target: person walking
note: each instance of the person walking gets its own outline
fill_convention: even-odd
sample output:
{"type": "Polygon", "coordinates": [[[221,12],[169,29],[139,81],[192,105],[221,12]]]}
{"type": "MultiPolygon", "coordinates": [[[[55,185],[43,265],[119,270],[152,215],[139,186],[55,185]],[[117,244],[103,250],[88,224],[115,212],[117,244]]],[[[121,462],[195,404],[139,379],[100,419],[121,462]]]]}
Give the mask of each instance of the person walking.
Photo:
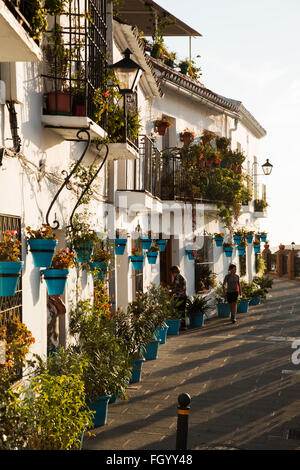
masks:
{"type": "Polygon", "coordinates": [[[231,318],[232,323],[236,323],[237,305],[237,300],[239,295],[242,295],[239,277],[236,273],[236,267],[233,263],[229,267],[229,273],[225,276],[223,284],[223,293],[225,298],[226,298],[229,305],[230,306],[231,318]]]}
{"type": "Polygon", "coordinates": [[[186,327],[185,314],[187,297],[186,290],[186,282],[185,278],[181,275],[180,270],[178,266],[172,266],[170,269],[172,279],[171,290],[172,293],[178,301],[178,305],[177,309],[181,319],[181,329],[185,330],[188,328],[186,327]]]}

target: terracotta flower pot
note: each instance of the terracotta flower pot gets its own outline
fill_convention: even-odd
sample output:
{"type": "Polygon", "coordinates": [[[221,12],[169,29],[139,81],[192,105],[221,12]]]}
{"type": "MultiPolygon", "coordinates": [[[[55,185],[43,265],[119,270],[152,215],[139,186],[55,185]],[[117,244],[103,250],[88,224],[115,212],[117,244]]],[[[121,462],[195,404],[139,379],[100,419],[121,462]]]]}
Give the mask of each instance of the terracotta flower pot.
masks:
{"type": "Polygon", "coordinates": [[[57,115],[72,115],[72,107],[73,97],[69,95],[71,94],[60,91],[54,91],[47,94],[47,113],[57,115]]]}
{"type": "Polygon", "coordinates": [[[164,136],[167,128],[168,128],[168,125],[166,124],[161,124],[157,127],[158,133],[159,135],[164,136]]]}

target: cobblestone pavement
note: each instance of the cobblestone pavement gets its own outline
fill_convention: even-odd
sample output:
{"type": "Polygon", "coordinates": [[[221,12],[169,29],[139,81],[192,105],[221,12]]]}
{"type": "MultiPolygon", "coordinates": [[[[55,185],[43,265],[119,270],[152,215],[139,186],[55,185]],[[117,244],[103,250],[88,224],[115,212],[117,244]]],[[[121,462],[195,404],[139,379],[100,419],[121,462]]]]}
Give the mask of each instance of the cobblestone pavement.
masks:
{"type": "Polygon", "coordinates": [[[215,449],[288,450],[300,449],[300,365],[292,364],[292,353],[297,358],[297,350],[292,348],[293,341],[300,337],[300,283],[293,281],[274,279],[274,286],[264,304],[250,307],[248,313],[238,314],[238,323],[234,325],[228,320],[215,317],[206,320],[204,327],[180,332],[179,336],[169,336],[165,345],[160,345],[157,360],[147,361],[143,365],[141,382],[129,386],[128,401],[119,401],[109,405],[108,424],[93,431],[95,436],[85,439],[83,449],[108,450],[175,450],[177,415],[177,398],[180,393],[185,392],[191,395],[191,407],[189,421],[188,450],[215,449]]]}

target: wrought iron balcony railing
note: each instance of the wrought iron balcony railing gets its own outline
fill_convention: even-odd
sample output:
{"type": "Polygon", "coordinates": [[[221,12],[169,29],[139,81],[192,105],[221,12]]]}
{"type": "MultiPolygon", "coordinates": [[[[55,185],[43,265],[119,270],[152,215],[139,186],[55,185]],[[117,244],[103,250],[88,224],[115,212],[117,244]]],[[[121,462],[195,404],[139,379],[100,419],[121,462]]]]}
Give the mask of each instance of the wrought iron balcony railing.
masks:
{"type": "Polygon", "coordinates": [[[46,68],[43,74],[46,94],[44,108],[44,114],[76,116],[83,116],[88,117],[105,128],[105,113],[100,116],[94,97],[97,91],[105,93],[107,43],[106,38],[107,27],[106,22],[106,0],[75,0],[69,3],[68,9],[59,17],[54,16],[52,29],[46,32],[47,40],[44,50],[46,68]]]}
{"type": "Polygon", "coordinates": [[[26,2],[28,5],[28,0],[27,2],[23,0],[5,0],[5,2],[4,2],[6,6],[11,12],[18,21],[23,27],[30,36],[32,33],[32,28],[30,22],[30,18],[28,14],[28,10],[26,7],[26,2]]]}

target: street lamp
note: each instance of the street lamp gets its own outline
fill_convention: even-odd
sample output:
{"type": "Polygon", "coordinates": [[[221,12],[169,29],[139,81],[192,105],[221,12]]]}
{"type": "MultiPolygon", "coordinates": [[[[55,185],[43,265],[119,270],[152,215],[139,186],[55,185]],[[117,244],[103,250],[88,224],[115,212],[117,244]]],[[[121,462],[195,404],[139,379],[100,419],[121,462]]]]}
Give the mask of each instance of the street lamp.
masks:
{"type": "Polygon", "coordinates": [[[128,48],[123,52],[124,58],[116,63],[109,66],[113,70],[118,81],[118,88],[121,95],[123,95],[124,121],[124,142],[128,141],[127,140],[127,95],[131,95],[135,92],[143,71],[145,70],[130,58],[132,51],[128,48]]]}
{"type": "Polygon", "coordinates": [[[271,174],[273,167],[273,166],[269,161],[269,159],[267,159],[265,164],[262,165],[262,167],[264,174],[265,175],[267,176],[271,174]]]}
{"type": "Polygon", "coordinates": [[[292,251],[294,251],[295,243],[296,242],[292,242],[291,244],[292,248],[292,251]]]}

